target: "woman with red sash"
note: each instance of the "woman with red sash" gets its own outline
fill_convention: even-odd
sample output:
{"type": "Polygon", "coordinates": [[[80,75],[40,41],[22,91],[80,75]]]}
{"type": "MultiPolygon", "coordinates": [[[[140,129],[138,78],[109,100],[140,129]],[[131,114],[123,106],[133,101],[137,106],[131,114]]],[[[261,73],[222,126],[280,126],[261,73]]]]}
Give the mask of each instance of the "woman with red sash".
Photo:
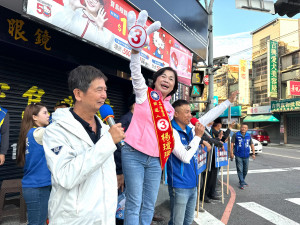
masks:
{"type": "MultiPolygon", "coordinates": [[[[126,186],[126,192],[125,215],[124,221],[126,225],[147,225],[151,224],[160,183],[162,170],[174,146],[174,140],[170,120],[173,118],[174,110],[170,103],[171,96],[177,91],[178,83],[177,72],[170,67],[166,67],[159,70],[153,75],[153,85],[148,87],[141,72],[141,65],[139,52],[145,45],[141,47],[132,49],[130,66],[132,79],[133,88],[136,95],[136,104],[131,123],[126,133],[125,145],[122,149],[122,165],[126,186]]],[[[139,15],[137,24],[143,26],[146,22],[148,16],[146,11],[142,11],[139,15]]],[[[131,28],[135,25],[135,14],[132,12],[128,12],[128,27],[131,28]]],[[[155,22],[153,26],[147,29],[147,35],[160,28],[160,23],[155,22]]]]}

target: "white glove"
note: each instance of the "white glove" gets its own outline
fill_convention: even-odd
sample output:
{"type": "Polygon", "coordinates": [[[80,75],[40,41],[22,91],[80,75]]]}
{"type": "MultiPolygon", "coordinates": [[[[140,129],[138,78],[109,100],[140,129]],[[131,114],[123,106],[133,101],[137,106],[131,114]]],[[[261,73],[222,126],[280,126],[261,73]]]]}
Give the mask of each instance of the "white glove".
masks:
{"type": "Polygon", "coordinates": [[[152,24],[145,30],[144,27],[145,27],[148,16],[148,14],[146,10],[142,10],[139,14],[137,21],[136,20],[136,16],[134,12],[130,11],[127,15],[127,27],[129,32],[128,33],[128,37],[127,37],[129,45],[135,50],[139,52],[145,47],[148,46],[149,42],[150,42],[149,35],[155,31],[156,31],[161,28],[161,24],[158,20],[152,24]]]}

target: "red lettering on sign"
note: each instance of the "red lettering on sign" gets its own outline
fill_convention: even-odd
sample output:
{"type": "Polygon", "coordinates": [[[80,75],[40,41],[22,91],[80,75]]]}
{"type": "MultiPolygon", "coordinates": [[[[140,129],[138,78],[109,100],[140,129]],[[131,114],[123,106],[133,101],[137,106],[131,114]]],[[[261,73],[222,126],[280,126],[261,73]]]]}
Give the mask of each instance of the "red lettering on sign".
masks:
{"type": "Polygon", "coordinates": [[[52,0],[55,2],[63,6],[64,6],[63,0],[52,0]]]}

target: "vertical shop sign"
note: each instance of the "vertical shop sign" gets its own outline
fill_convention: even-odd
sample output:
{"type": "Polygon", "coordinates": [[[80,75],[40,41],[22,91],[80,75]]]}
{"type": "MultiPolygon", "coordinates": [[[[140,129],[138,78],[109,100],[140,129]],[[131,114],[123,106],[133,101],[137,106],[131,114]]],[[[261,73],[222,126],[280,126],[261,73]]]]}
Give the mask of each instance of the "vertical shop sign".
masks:
{"type": "Polygon", "coordinates": [[[249,88],[249,74],[247,62],[246,60],[240,60],[239,69],[239,81],[238,79],[239,85],[239,104],[249,104],[250,99],[249,88]]]}
{"type": "Polygon", "coordinates": [[[278,74],[278,42],[270,40],[268,44],[268,87],[268,97],[272,97],[277,98],[277,90],[278,82],[277,78],[278,74]]]}

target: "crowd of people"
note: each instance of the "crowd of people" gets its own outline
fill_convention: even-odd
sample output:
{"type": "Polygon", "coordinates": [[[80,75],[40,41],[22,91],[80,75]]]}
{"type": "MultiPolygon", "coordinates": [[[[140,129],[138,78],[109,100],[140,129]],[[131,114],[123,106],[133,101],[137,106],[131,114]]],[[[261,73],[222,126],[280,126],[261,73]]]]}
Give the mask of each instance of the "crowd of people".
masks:
{"type": "MultiPolygon", "coordinates": [[[[164,67],[153,74],[153,86],[148,87],[141,72],[140,52],[143,47],[132,49],[130,67],[134,94],[127,103],[131,110],[120,119],[120,123],[110,126],[106,125],[96,114],[107,98],[106,76],[99,70],[91,66],[79,66],[70,72],[68,79],[68,86],[74,100],[74,106],[70,108],[66,102],[58,102],[50,119],[46,106],[41,103],[32,103],[25,108],[20,130],[18,143],[17,164],[24,167],[24,176],[22,180],[22,188],[27,208],[29,225],[43,225],[49,217],[49,225],[90,225],[94,224],[111,225],[116,223],[116,214],[118,190],[119,194],[125,190],[126,199],[124,221],[117,220],[117,224],[136,225],[150,225],[154,215],[154,210],[161,181],[162,171],[166,164],[171,216],[168,225],[185,225],[192,224],[196,205],[198,178],[195,165],[199,146],[206,146],[208,151],[212,151],[212,145],[222,148],[230,133],[230,129],[223,133],[220,129],[222,125],[218,118],[236,99],[238,92],[232,93],[228,100],[211,110],[201,117],[194,127],[189,126],[192,116],[189,102],[181,99],[170,104],[171,97],[178,89],[178,74],[172,67],[164,67]],[[124,138],[125,146],[118,145],[124,138]]],[[[252,143],[244,124],[241,131],[234,136],[231,147],[231,158],[235,153],[241,189],[246,185],[245,180],[249,155],[245,153],[252,143]]],[[[1,148],[0,155],[0,166],[4,163],[8,145],[9,116],[6,109],[0,107],[1,148]]],[[[208,203],[219,198],[216,188],[218,171],[213,158],[212,166],[207,175],[207,183],[204,201],[208,203]]],[[[145,25],[148,16],[143,10],[138,17],[138,25],[145,25]]],[[[148,35],[161,27],[157,23],[147,29],[148,35]]],[[[135,25],[135,17],[129,19],[129,28],[135,25]]],[[[204,194],[202,186],[200,195],[204,194]]]]}

